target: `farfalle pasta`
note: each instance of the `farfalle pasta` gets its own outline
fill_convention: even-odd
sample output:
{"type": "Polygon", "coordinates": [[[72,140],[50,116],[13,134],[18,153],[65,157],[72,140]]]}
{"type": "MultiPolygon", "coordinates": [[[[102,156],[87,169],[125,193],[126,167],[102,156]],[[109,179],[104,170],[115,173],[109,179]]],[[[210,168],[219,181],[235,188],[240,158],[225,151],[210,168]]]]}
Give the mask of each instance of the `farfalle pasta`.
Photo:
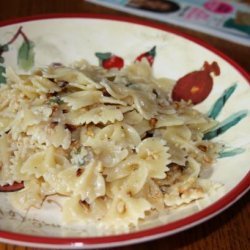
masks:
{"type": "Polygon", "coordinates": [[[171,100],[170,93],[173,81],[155,78],[151,68],[147,61],[142,60],[119,70],[107,70],[82,61],[70,66],[55,64],[43,69],[38,69],[29,75],[17,75],[11,68],[6,71],[7,83],[0,87],[0,186],[13,187],[12,192],[7,194],[13,207],[21,211],[26,211],[32,207],[40,210],[47,197],[60,196],[60,203],[62,207],[62,217],[66,223],[93,221],[107,225],[118,225],[129,228],[135,226],[152,213],[189,203],[205,196],[208,191],[213,188],[213,184],[199,177],[203,169],[213,164],[220,149],[220,145],[202,139],[205,132],[216,126],[216,122],[193,108],[191,104],[183,101],[175,102],[171,100]],[[19,182],[19,189],[15,190],[15,184],[19,182]]]}

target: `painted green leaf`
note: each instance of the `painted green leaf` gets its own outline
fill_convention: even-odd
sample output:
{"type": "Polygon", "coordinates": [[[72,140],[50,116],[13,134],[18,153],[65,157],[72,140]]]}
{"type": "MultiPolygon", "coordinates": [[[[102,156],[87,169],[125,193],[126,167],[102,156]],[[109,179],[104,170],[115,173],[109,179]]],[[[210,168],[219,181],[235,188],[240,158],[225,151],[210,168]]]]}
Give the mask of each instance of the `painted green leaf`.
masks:
{"type": "Polygon", "coordinates": [[[147,51],[149,52],[147,53],[153,57],[157,56],[156,55],[156,46],[154,46],[151,50],[147,51]]]}
{"type": "Polygon", "coordinates": [[[108,52],[105,53],[97,52],[95,54],[98,59],[102,62],[104,60],[105,60],[109,59],[112,55],[112,53],[108,52]]]}
{"type": "Polygon", "coordinates": [[[216,101],[209,112],[208,115],[210,118],[216,119],[222,110],[225,104],[230,97],[234,92],[237,86],[237,84],[234,84],[225,90],[224,92],[216,101]]]}
{"type": "Polygon", "coordinates": [[[203,139],[208,140],[212,139],[218,136],[219,135],[224,133],[233,126],[237,124],[238,123],[250,113],[248,110],[243,110],[233,114],[226,119],[222,122],[213,130],[209,132],[204,135],[203,139]]]}
{"type": "Polygon", "coordinates": [[[24,41],[20,47],[18,51],[18,64],[20,68],[27,71],[28,70],[32,68],[34,64],[34,56],[35,58],[34,49],[34,43],[30,41],[24,41]]]}
{"type": "Polygon", "coordinates": [[[2,84],[6,82],[5,73],[5,67],[1,65],[0,66],[0,84],[2,84]]]}
{"type": "Polygon", "coordinates": [[[233,148],[235,149],[228,150],[224,150],[219,153],[219,158],[222,158],[234,156],[242,153],[246,151],[245,150],[244,148],[233,148]]]}

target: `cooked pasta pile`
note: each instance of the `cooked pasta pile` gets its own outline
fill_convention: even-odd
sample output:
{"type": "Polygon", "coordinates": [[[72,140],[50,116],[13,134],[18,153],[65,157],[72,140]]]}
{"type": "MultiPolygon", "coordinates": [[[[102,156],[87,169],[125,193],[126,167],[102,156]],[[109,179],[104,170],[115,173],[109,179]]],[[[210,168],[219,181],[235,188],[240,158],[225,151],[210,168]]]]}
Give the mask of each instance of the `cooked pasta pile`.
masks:
{"type": "Polygon", "coordinates": [[[215,121],[194,109],[190,103],[170,101],[170,92],[173,84],[167,79],[158,79],[153,76],[152,69],[146,61],[138,62],[128,66],[121,70],[106,70],[100,67],[89,65],[85,60],[68,67],[58,64],[53,64],[44,69],[38,69],[30,75],[17,75],[12,69],[6,69],[7,83],[0,86],[0,185],[24,182],[24,189],[7,194],[12,205],[18,210],[25,211],[32,207],[39,209],[48,196],[62,196],[62,216],[67,223],[89,220],[135,226],[148,215],[172,207],[176,207],[203,197],[213,185],[199,176],[203,168],[210,167],[217,157],[219,146],[213,142],[202,140],[204,134],[216,125],[215,121]]]}

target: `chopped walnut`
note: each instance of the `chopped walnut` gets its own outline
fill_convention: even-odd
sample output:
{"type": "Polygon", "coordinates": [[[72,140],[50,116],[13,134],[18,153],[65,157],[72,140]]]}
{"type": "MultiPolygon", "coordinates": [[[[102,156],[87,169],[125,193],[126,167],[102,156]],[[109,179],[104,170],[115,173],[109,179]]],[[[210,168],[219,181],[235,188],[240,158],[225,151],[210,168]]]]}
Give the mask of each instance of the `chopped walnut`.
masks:
{"type": "Polygon", "coordinates": [[[153,128],[155,128],[156,125],[158,120],[155,118],[151,118],[149,121],[149,125],[153,128]]]}
{"type": "Polygon", "coordinates": [[[167,166],[169,167],[171,171],[182,171],[183,170],[183,166],[179,165],[175,163],[171,163],[167,166]]]}
{"type": "Polygon", "coordinates": [[[207,156],[204,156],[203,159],[204,162],[210,164],[214,161],[209,157],[207,156]]]}
{"type": "Polygon", "coordinates": [[[66,128],[71,132],[75,131],[77,128],[77,126],[70,124],[65,124],[65,128],[66,128]]]}
{"type": "Polygon", "coordinates": [[[58,125],[58,122],[54,121],[52,121],[51,123],[50,121],[49,127],[53,129],[58,125]]]}
{"type": "Polygon", "coordinates": [[[81,176],[84,171],[84,169],[80,168],[78,168],[76,172],[76,176],[79,177],[81,176]]]}
{"type": "Polygon", "coordinates": [[[178,102],[174,102],[173,105],[176,110],[178,110],[180,108],[180,104],[178,102]]]}
{"type": "Polygon", "coordinates": [[[95,136],[94,135],[93,129],[92,128],[88,126],[87,129],[86,134],[91,137],[95,136]]]}
{"type": "Polygon", "coordinates": [[[86,201],[80,200],[79,201],[79,205],[83,208],[85,213],[91,212],[90,211],[90,206],[86,201]]]}
{"type": "Polygon", "coordinates": [[[59,110],[59,106],[57,105],[53,105],[52,108],[52,112],[51,116],[56,112],[59,110]]]}
{"type": "Polygon", "coordinates": [[[106,89],[107,88],[105,88],[101,89],[101,90],[103,94],[103,96],[110,97],[110,95],[106,89]]]}
{"type": "Polygon", "coordinates": [[[124,214],[126,211],[126,203],[125,205],[124,201],[120,200],[117,202],[117,207],[116,208],[118,213],[120,214],[124,214]]]}
{"type": "Polygon", "coordinates": [[[208,148],[207,146],[203,145],[198,145],[197,148],[201,150],[203,152],[207,152],[208,148]]]}

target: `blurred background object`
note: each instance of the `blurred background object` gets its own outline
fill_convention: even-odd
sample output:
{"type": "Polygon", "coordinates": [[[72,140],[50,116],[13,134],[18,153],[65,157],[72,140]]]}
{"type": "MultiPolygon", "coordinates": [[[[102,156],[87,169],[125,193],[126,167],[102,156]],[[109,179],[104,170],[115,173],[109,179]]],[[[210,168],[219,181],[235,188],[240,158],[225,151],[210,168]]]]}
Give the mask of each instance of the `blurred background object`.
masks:
{"type": "Polygon", "coordinates": [[[158,0],[129,0],[127,4],[127,6],[143,9],[151,11],[162,12],[174,12],[179,10],[180,8],[178,4],[172,1],[158,0]]]}
{"type": "Polygon", "coordinates": [[[243,3],[232,1],[231,2],[215,0],[170,0],[172,1],[164,0],[86,0],[97,4],[141,16],[146,17],[167,23],[176,25],[182,27],[188,28],[202,32],[243,45],[250,46],[250,26],[245,19],[250,19],[250,5],[243,3]]]}

